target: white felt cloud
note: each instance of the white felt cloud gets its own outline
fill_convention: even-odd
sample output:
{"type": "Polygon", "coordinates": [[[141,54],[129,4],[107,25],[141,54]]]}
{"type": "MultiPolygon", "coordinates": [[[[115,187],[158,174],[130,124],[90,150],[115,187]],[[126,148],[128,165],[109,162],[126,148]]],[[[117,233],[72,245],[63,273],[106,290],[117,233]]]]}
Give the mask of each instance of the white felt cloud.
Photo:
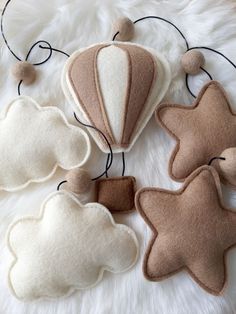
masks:
{"type": "Polygon", "coordinates": [[[67,192],[61,191],[52,194],[46,199],[41,208],[40,217],[25,217],[13,223],[8,232],[8,246],[14,258],[8,274],[10,288],[16,297],[23,300],[31,300],[43,297],[53,298],[67,295],[78,289],[84,289],[93,286],[101,280],[104,270],[116,273],[126,271],[136,262],[138,251],[138,243],[134,232],[125,225],[116,224],[108,210],[103,206],[97,203],[92,203],[82,206],[75,197],[67,192]]]}
{"type": "Polygon", "coordinates": [[[0,121],[0,190],[12,191],[21,189],[25,187],[31,182],[41,182],[50,178],[54,173],[58,166],[67,170],[81,166],[86,162],[90,154],[90,144],[88,136],[83,130],[68,123],[64,115],[58,108],[52,107],[41,107],[29,97],[21,96],[11,102],[1,116],[0,121]]]}

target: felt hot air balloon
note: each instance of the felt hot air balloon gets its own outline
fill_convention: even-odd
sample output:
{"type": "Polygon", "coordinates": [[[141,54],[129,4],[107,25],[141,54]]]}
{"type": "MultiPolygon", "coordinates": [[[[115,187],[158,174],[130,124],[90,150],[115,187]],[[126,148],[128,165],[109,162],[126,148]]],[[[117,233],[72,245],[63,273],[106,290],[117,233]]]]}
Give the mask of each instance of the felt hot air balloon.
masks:
{"type": "MultiPolygon", "coordinates": [[[[170,80],[170,72],[168,63],[164,58],[153,50],[136,44],[128,43],[111,42],[98,44],[76,51],[68,60],[65,66],[62,77],[62,86],[65,94],[74,107],[76,113],[82,122],[93,126],[100,130],[106,137],[115,153],[129,151],[136,140],[149,120],[157,106],[163,98],[169,86],[170,80]]],[[[108,153],[109,149],[107,144],[102,135],[92,129],[88,129],[97,144],[103,152],[108,153]]]]}

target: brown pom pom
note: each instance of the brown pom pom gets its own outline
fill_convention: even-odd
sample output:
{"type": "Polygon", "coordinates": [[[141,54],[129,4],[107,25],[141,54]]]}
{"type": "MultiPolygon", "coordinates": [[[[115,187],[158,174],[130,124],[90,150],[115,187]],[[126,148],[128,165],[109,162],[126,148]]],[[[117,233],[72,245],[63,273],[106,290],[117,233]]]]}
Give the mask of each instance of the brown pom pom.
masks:
{"type": "Polygon", "coordinates": [[[35,81],[36,77],[36,71],[34,66],[30,63],[26,61],[20,61],[13,66],[12,70],[12,74],[18,82],[19,81],[23,80],[24,84],[29,85],[33,83],[35,81]]]}
{"type": "Polygon", "coordinates": [[[115,35],[118,31],[119,33],[115,39],[121,41],[128,41],[132,39],[134,35],[134,25],[132,21],[128,18],[127,17],[123,17],[116,20],[113,26],[113,35],[115,35]]]}
{"type": "Polygon", "coordinates": [[[194,50],[190,50],[184,54],[181,60],[181,64],[185,72],[191,75],[195,75],[198,74],[201,70],[200,68],[204,66],[205,62],[205,59],[203,54],[199,51],[194,50]]]}
{"type": "Polygon", "coordinates": [[[231,183],[231,184],[236,185],[236,147],[231,147],[233,148],[229,148],[223,151],[220,157],[225,158],[225,160],[219,160],[219,164],[221,172],[225,179],[231,183]]]}
{"type": "Polygon", "coordinates": [[[68,189],[74,193],[78,194],[82,194],[86,192],[90,189],[91,183],[92,183],[91,178],[89,174],[86,170],[78,168],[76,169],[75,169],[68,171],[65,178],[67,181],[66,185],[68,189]]]}

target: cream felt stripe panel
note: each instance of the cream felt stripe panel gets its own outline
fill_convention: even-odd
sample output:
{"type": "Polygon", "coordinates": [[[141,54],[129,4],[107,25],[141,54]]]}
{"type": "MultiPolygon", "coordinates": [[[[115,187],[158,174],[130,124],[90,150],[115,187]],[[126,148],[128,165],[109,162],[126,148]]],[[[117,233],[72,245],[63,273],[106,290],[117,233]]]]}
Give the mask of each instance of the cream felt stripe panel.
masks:
{"type": "Polygon", "coordinates": [[[127,53],[120,48],[116,46],[109,46],[100,50],[97,57],[97,61],[98,77],[100,84],[100,90],[103,97],[103,102],[110,126],[113,136],[117,143],[121,143],[124,125],[124,119],[121,119],[124,115],[126,103],[127,90],[129,75],[129,61],[127,55],[127,53]]]}

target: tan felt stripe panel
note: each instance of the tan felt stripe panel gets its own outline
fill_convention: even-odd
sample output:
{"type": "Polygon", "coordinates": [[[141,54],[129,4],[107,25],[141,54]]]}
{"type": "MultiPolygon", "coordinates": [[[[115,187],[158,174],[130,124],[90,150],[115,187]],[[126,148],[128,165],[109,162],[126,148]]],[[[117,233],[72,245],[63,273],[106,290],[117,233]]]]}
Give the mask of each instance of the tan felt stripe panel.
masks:
{"type": "MultiPolygon", "coordinates": [[[[85,112],[88,118],[92,124],[94,126],[104,133],[111,144],[113,144],[113,141],[111,133],[108,127],[108,123],[104,121],[104,110],[101,109],[101,98],[99,98],[99,93],[97,89],[96,75],[95,73],[96,61],[96,57],[99,51],[107,45],[99,45],[86,50],[78,55],[78,56],[71,65],[69,71],[69,79],[73,87],[80,104],[85,112]]],[[[103,137],[100,138],[104,141],[103,137]]]]}

